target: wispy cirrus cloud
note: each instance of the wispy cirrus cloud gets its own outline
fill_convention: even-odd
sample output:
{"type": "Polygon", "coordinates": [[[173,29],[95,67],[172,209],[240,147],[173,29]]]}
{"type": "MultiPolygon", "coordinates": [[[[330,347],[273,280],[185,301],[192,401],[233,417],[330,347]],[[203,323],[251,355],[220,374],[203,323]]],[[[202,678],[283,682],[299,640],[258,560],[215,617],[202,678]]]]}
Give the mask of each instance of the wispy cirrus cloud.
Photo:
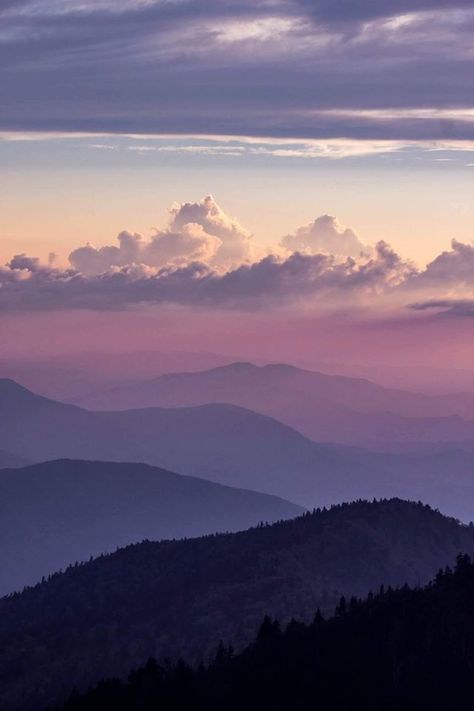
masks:
{"type": "Polygon", "coordinates": [[[46,152],[51,148],[55,150],[72,148],[79,152],[106,152],[128,158],[141,155],[145,159],[176,155],[194,157],[240,159],[259,161],[270,159],[290,161],[328,161],[367,159],[380,156],[391,156],[395,159],[432,161],[432,163],[454,161],[465,167],[471,167],[470,159],[474,151],[474,140],[389,140],[345,138],[313,139],[278,138],[267,136],[204,135],[112,134],[108,132],[99,133],[52,131],[43,132],[33,131],[0,131],[0,148],[27,146],[31,142],[46,152]]]}

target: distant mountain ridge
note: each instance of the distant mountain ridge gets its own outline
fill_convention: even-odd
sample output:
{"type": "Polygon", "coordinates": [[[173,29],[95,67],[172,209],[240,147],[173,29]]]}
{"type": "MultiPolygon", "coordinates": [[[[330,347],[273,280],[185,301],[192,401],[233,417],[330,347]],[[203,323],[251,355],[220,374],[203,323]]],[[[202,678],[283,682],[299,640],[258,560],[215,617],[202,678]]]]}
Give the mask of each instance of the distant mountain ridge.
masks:
{"type": "Polygon", "coordinates": [[[258,366],[243,361],[203,371],[166,374],[145,382],[112,389],[101,394],[88,396],[78,403],[92,409],[115,410],[148,407],[185,407],[213,403],[230,403],[270,416],[292,427],[313,440],[373,447],[388,446],[392,443],[459,441],[474,439],[474,394],[425,395],[382,387],[365,379],[325,374],[282,364],[258,366]]]}
{"type": "Polygon", "coordinates": [[[195,476],[226,485],[268,493],[309,508],[360,498],[397,497],[424,501],[451,515],[470,521],[474,516],[474,453],[459,450],[419,454],[380,454],[352,447],[318,444],[272,418],[233,405],[213,404],[183,408],[154,408],[116,412],[93,412],[37,396],[11,381],[0,381],[0,447],[37,461],[65,458],[109,461],[142,462],[183,474],[195,476]]]}
{"type": "Polygon", "coordinates": [[[12,454],[2,449],[0,452],[0,469],[11,468],[16,468],[25,466],[31,463],[31,462],[15,454],[12,454]]]}
{"type": "Polygon", "coordinates": [[[87,560],[92,556],[114,551],[118,547],[148,539],[155,540],[190,537],[217,532],[243,530],[262,521],[271,522],[295,517],[304,510],[300,507],[273,496],[234,488],[140,464],[59,460],[13,470],[0,470],[0,595],[37,583],[41,578],[75,562],[87,560]]]}
{"type": "Polygon", "coordinates": [[[379,589],[380,585],[424,584],[442,567],[452,562],[459,551],[474,552],[474,527],[460,525],[423,505],[393,500],[379,502],[346,504],[288,521],[235,534],[209,536],[192,540],[137,544],[71,569],[24,593],[0,600],[0,706],[3,711],[37,709],[59,701],[75,687],[81,689],[100,677],[125,674],[152,655],[159,659],[181,655],[190,660],[206,659],[220,640],[240,647],[253,637],[265,613],[286,622],[293,618],[310,621],[318,607],[331,614],[341,595],[358,597],[379,589]]]}
{"type": "Polygon", "coordinates": [[[211,353],[195,352],[166,352],[154,351],[150,352],[136,351],[129,353],[112,351],[114,352],[82,352],[43,357],[35,353],[18,358],[0,356],[0,371],[5,377],[19,382],[27,388],[52,399],[68,401],[72,398],[128,383],[132,383],[177,369],[182,371],[202,370],[231,362],[236,359],[211,353]]]}

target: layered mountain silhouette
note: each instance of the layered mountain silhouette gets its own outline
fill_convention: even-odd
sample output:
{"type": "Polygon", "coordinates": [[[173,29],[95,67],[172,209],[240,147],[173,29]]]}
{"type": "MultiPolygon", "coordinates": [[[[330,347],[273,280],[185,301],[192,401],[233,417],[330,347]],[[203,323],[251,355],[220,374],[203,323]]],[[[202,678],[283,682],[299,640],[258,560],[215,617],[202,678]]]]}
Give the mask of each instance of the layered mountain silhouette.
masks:
{"type": "Polygon", "coordinates": [[[372,503],[360,502],[305,515],[296,519],[235,534],[209,536],[185,541],[145,542],[72,568],[29,590],[0,600],[0,706],[3,711],[36,709],[57,703],[75,687],[80,690],[101,677],[125,674],[152,655],[159,659],[181,655],[190,661],[206,660],[220,640],[240,647],[253,637],[265,613],[286,623],[292,618],[310,622],[319,606],[325,614],[332,613],[341,596],[362,596],[382,585],[425,584],[441,566],[452,563],[458,551],[474,551],[474,528],[462,525],[422,505],[395,500],[372,503]]]}
{"type": "Polygon", "coordinates": [[[189,711],[239,711],[244,708],[265,709],[280,711],[314,709],[321,711],[379,711],[386,708],[392,711],[447,710],[468,711],[474,707],[474,607],[469,602],[474,597],[474,566],[467,555],[459,555],[454,569],[439,571],[433,583],[424,588],[381,591],[362,600],[353,597],[349,600],[342,599],[333,618],[326,620],[318,612],[310,625],[292,621],[285,628],[277,621],[265,616],[252,644],[239,653],[224,645],[219,646],[209,666],[194,670],[181,661],[172,666],[159,664],[152,658],[142,667],[131,672],[126,682],[116,679],[103,680],[83,696],[72,693],[63,711],[101,711],[105,708],[126,711],[138,709],[179,708],[189,711]]]}
{"type": "Polygon", "coordinates": [[[116,412],[93,412],[40,397],[11,381],[4,380],[0,382],[0,446],[36,462],[64,458],[147,463],[180,473],[200,477],[223,484],[273,494],[308,508],[361,498],[399,497],[424,501],[467,522],[474,517],[474,453],[460,450],[413,455],[377,453],[351,447],[318,444],[304,437],[293,429],[273,419],[233,405],[214,404],[185,408],[149,408],[116,412]]]}
{"type": "Polygon", "coordinates": [[[13,470],[0,470],[0,595],[20,589],[76,561],[88,560],[90,556],[113,551],[118,547],[148,539],[193,537],[213,532],[243,530],[262,521],[271,522],[294,517],[302,512],[301,508],[273,496],[227,487],[197,478],[183,476],[142,464],[113,463],[60,460],[13,470]]]}
{"type": "Polygon", "coordinates": [[[90,409],[104,409],[113,410],[148,407],[184,407],[212,403],[231,403],[275,418],[314,440],[358,445],[371,448],[399,449],[402,444],[421,443],[460,442],[474,438],[474,394],[463,394],[430,396],[381,387],[367,380],[326,374],[300,369],[287,365],[275,365],[257,366],[250,363],[234,363],[205,371],[168,374],[149,381],[117,388],[84,398],[81,403],[90,409]]]}
{"type": "Polygon", "coordinates": [[[113,351],[108,353],[94,352],[76,352],[65,355],[42,357],[37,354],[26,355],[21,358],[0,356],[0,371],[4,376],[21,383],[26,387],[47,397],[67,401],[106,389],[133,383],[178,369],[184,371],[203,370],[230,363],[234,359],[216,354],[199,352],[140,352],[126,353],[113,351]]]}
{"type": "Polygon", "coordinates": [[[318,444],[273,419],[233,405],[214,404],[185,408],[150,408],[117,412],[93,412],[40,397],[11,381],[4,380],[0,382],[0,446],[34,461],[42,461],[65,458],[146,463],[180,473],[199,477],[227,485],[273,494],[308,508],[361,498],[398,497],[425,501],[451,515],[470,522],[474,511],[474,453],[461,450],[412,455],[377,453],[351,447],[318,444]]]}
{"type": "Polygon", "coordinates": [[[22,467],[26,465],[32,463],[27,460],[17,455],[11,453],[4,450],[0,450],[0,469],[22,467]]]}

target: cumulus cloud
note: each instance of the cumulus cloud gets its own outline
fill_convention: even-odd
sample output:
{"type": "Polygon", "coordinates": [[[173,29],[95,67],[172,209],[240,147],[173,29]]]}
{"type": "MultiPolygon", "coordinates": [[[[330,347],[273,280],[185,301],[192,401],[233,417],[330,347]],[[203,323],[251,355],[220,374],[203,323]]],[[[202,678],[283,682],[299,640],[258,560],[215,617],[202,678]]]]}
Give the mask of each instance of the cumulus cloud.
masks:
{"type": "Polygon", "coordinates": [[[222,241],[216,235],[206,233],[201,224],[190,222],[182,225],[180,231],[170,231],[158,232],[143,250],[142,257],[143,262],[152,266],[159,266],[163,264],[171,264],[178,265],[194,261],[200,261],[206,263],[214,262],[222,246],[222,241]]]}
{"type": "Polygon", "coordinates": [[[23,253],[14,256],[11,260],[7,266],[12,272],[18,272],[24,270],[24,271],[33,272],[41,270],[40,260],[34,257],[30,257],[23,253]]]}
{"type": "Polygon", "coordinates": [[[450,250],[443,251],[422,270],[411,274],[402,284],[400,290],[403,295],[412,299],[414,303],[410,304],[410,308],[420,311],[429,311],[437,309],[440,314],[460,315],[470,315],[469,311],[474,295],[474,244],[468,244],[452,239],[450,250]]]}
{"type": "Polygon", "coordinates": [[[211,291],[217,303],[221,302],[233,305],[245,304],[246,301],[259,304],[286,303],[303,298],[306,305],[317,304],[326,307],[331,304],[341,306],[348,298],[371,296],[381,293],[398,285],[411,273],[412,267],[395,253],[386,243],[380,242],[376,247],[374,257],[359,262],[351,258],[341,261],[333,255],[307,255],[296,252],[285,259],[271,255],[250,265],[243,265],[239,268],[227,273],[217,281],[213,278],[211,291]]]}
{"type": "Polygon", "coordinates": [[[419,278],[421,284],[448,285],[453,283],[459,286],[474,286],[474,244],[466,244],[453,239],[451,243],[451,250],[443,252],[434,259],[426,268],[419,278]]]}
{"type": "Polygon", "coordinates": [[[122,231],[117,238],[119,246],[105,246],[97,249],[90,244],[78,248],[71,252],[69,256],[69,261],[74,268],[86,275],[90,275],[99,274],[113,267],[120,266],[124,266],[138,261],[143,242],[141,234],[133,234],[126,231],[122,231]]]}
{"type": "Polygon", "coordinates": [[[369,252],[369,248],[362,243],[352,229],[343,227],[336,218],[330,215],[322,215],[309,224],[299,227],[294,234],[286,235],[281,242],[281,246],[291,251],[297,251],[309,254],[325,253],[350,257],[358,257],[362,254],[369,252]]]}
{"type": "Polygon", "coordinates": [[[182,266],[195,261],[203,262],[217,269],[226,269],[244,262],[250,257],[251,247],[251,234],[240,225],[237,220],[229,216],[221,209],[212,196],[208,196],[199,202],[175,204],[170,211],[170,220],[167,229],[158,231],[147,241],[142,235],[123,231],[117,236],[118,246],[113,245],[96,248],[89,244],[71,252],[69,259],[72,266],[84,275],[98,275],[113,267],[125,267],[132,264],[158,268],[166,266],[182,266]]]}
{"type": "Polygon", "coordinates": [[[221,240],[221,243],[212,261],[215,266],[232,266],[251,258],[251,234],[239,224],[235,218],[230,217],[221,209],[212,196],[209,195],[199,202],[175,205],[171,211],[170,231],[180,233],[187,224],[192,223],[200,225],[205,232],[221,240]]]}
{"type": "Polygon", "coordinates": [[[88,276],[74,269],[63,270],[43,265],[22,255],[0,270],[0,308],[4,310],[72,308],[118,309],[141,304],[169,304],[248,309],[265,308],[302,301],[307,306],[318,305],[326,309],[331,305],[343,305],[349,297],[349,303],[394,288],[411,273],[412,267],[382,242],[377,245],[373,257],[357,261],[351,257],[341,260],[333,255],[306,255],[295,252],[286,259],[272,255],[253,263],[247,263],[220,273],[207,264],[193,262],[184,266],[168,266],[157,269],[143,264],[115,266],[98,274],[88,276]]]}
{"type": "Polygon", "coordinates": [[[96,248],[88,244],[75,250],[70,255],[71,269],[61,269],[51,254],[47,264],[25,254],[17,254],[0,271],[0,310],[85,308],[96,309],[119,309],[142,305],[169,304],[192,307],[230,308],[246,310],[271,308],[295,304],[312,309],[350,308],[373,306],[375,301],[389,307],[409,306],[418,311],[436,310],[454,315],[471,315],[474,292],[474,245],[453,240],[450,249],[443,252],[421,270],[400,256],[383,240],[369,250],[351,229],[340,226],[335,218],[325,215],[284,238],[275,254],[252,260],[251,236],[236,219],[229,217],[209,195],[199,202],[177,204],[171,209],[168,226],[147,240],[138,233],[120,232],[117,244],[96,248]]]}

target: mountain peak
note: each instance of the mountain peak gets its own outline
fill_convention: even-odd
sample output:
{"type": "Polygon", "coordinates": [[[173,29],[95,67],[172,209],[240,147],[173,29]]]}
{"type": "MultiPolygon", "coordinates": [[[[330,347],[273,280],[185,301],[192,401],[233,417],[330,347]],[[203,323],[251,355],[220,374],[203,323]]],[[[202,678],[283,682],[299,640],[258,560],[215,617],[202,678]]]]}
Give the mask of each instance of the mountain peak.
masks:
{"type": "Polygon", "coordinates": [[[17,382],[9,378],[0,378],[0,397],[12,396],[12,395],[16,396],[31,397],[31,398],[38,397],[28,389],[17,382]]]}
{"type": "Polygon", "coordinates": [[[74,405],[63,403],[56,401],[32,391],[14,380],[7,378],[0,378],[0,407],[10,412],[11,407],[11,415],[13,418],[15,412],[14,408],[20,408],[20,409],[32,407],[49,407],[63,411],[66,409],[71,410],[71,409],[78,410],[74,405]]]}
{"type": "Polygon", "coordinates": [[[218,366],[209,370],[208,372],[236,373],[248,373],[253,372],[259,369],[260,367],[248,361],[237,361],[222,366],[218,366]]]}
{"type": "MultiPolygon", "coordinates": [[[[282,363],[269,363],[261,368],[275,372],[300,372],[303,370],[295,366],[290,364],[282,363]]],[[[308,370],[303,372],[309,372],[308,370]]]]}
{"type": "Polygon", "coordinates": [[[301,370],[295,366],[283,363],[271,363],[260,365],[255,364],[249,361],[238,361],[211,369],[213,372],[242,373],[253,373],[259,371],[264,371],[277,373],[281,372],[282,373],[297,372],[301,370]]]}
{"type": "Polygon", "coordinates": [[[8,388],[12,387],[22,389],[27,389],[22,386],[12,379],[8,378],[0,378],[0,388],[5,389],[3,388],[8,388]]]}

